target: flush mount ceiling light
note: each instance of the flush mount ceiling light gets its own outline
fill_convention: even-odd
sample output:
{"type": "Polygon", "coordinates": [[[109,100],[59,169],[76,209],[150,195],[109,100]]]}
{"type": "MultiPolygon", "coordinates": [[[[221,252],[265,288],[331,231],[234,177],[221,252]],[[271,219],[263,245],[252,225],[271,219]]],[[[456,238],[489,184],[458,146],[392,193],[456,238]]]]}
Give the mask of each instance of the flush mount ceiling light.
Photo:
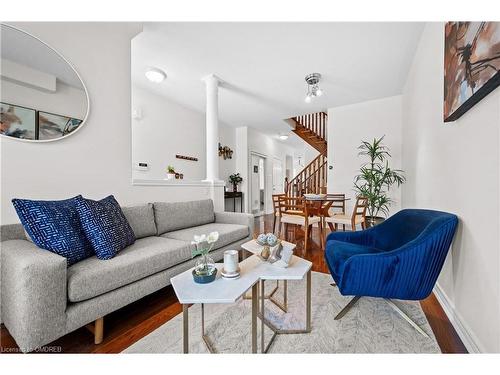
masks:
{"type": "Polygon", "coordinates": [[[280,133],[279,135],[279,139],[284,141],[288,139],[289,135],[285,133],[280,133]]]}
{"type": "Polygon", "coordinates": [[[307,84],[307,93],[305,99],[305,103],[310,103],[312,100],[312,98],[321,96],[323,93],[322,89],[319,87],[319,83],[321,78],[321,74],[317,73],[311,73],[311,74],[306,75],[305,80],[307,84]]]}
{"type": "Polygon", "coordinates": [[[159,83],[163,81],[166,77],[166,73],[161,70],[157,68],[149,68],[145,73],[146,78],[150,81],[155,83],[159,83]]]}

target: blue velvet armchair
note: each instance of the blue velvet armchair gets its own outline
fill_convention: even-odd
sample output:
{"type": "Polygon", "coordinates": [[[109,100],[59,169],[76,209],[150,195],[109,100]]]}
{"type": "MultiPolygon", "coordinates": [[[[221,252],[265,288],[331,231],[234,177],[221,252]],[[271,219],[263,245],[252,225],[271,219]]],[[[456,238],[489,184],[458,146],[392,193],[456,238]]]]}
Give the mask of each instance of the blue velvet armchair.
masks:
{"type": "MultiPolygon", "coordinates": [[[[325,259],[334,280],[342,295],[357,296],[335,318],[340,319],[354,304],[362,296],[380,297],[387,299],[418,300],[426,298],[432,291],[442,267],[458,224],[457,216],[446,212],[417,209],[404,209],[382,223],[366,230],[354,232],[333,232],[328,235],[325,252],[325,259]]],[[[404,314],[392,302],[388,300],[392,307],[397,309],[400,314],[404,314]]]]}

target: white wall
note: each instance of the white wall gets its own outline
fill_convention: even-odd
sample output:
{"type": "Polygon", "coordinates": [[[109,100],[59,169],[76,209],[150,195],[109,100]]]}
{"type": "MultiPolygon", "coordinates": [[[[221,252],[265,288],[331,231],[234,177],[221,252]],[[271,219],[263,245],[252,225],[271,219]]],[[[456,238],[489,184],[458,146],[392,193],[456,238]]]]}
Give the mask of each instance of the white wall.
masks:
{"type": "MultiPolygon", "coordinates": [[[[132,174],[134,179],[163,180],[166,176],[166,169],[168,165],[174,166],[175,170],[184,175],[184,181],[200,181],[206,178],[206,146],[205,137],[206,133],[205,114],[192,110],[139,86],[132,85],[132,109],[140,109],[141,117],[137,119],[132,119],[132,156],[134,165],[132,174]],[[183,160],[175,158],[175,154],[196,157],[198,161],[183,160]],[[140,162],[148,162],[149,169],[145,171],[134,167],[140,162]]],[[[219,177],[229,187],[229,175],[236,172],[236,129],[219,122],[219,140],[222,146],[228,146],[234,151],[232,159],[224,159],[219,156],[219,177]]],[[[225,203],[227,210],[233,210],[233,201],[228,199],[225,203]]]]}
{"type": "Polygon", "coordinates": [[[90,111],[88,121],[76,135],[55,142],[43,143],[27,143],[1,137],[1,219],[3,224],[19,222],[10,200],[15,197],[38,199],[60,199],[80,194],[97,199],[113,193],[121,204],[130,204],[156,200],[177,201],[208,198],[212,194],[210,188],[205,186],[132,186],[131,181],[131,118],[130,39],[141,30],[141,25],[129,23],[17,23],[16,26],[40,38],[53,47],[72,63],[80,74],[89,91],[90,101],[90,111]]]}
{"type": "Polygon", "coordinates": [[[132,119],[132,155],[134,163],[145,162],[149,164],[149,170],[141,171],[134,168],[132,176],[136,179],[156,179],[161,180],[166,177],[166,169],[168,165],[172,165],[178,173],[183,173],[186,180],[202,180],[206,177],[205,173],[206,169],[205,118],[204,114],[188,109],[161,96],[137,86],[132,86],[132,109],[140,109],[142,115],[140,119],[132,119]],[[199,158],[198,161],[192,161],[176,159],[176,154],[199,158]]]}
{"type": "MultiPolygon", "coordinates": [[[[239,187],[240,190],[243,194],[243,206],[244,212],[249,212],[249,182],[249,160],[250,156],[248,146],[248,127],[240,127],[236,129],[236,143],[235,154],[236,172],[239,173],[242,178],[242,182],[239,187]]],[[[228,189],[232,189],[232,185],[228,185],[228,189]]]]}
{"type": "MultiPolygon", "coordinates": [[[[386,146],[390,148],[392,157],[390,161],[390,167],[394,169],[401,169],[401,146],[402,138],[401,134],[402,108],[401,96],[396,96],[345,106],[328,109],[328,165],[334,168],[328,170],[328,193],[345,193],[351,200],[346,203],[346,212],[351,212],[355,202],[355,193],[353,189],[354,177],[359,174],[360,165],[368,160],[366,158],[358,156],[358,147],[363,140],[370,141],[385,135],[384,142],[386,146]]],[[[394,201],[390,208],[391,215],[401,209],[401,188],[393,187],[389,195],[394,201]]]]}
{"type": "Polygon", "coordinates": [[[408,182],[403,189],[403,207],[429,208],[451,212],[459,215],[460,223],[452,248],[438,282],[438,294],[468,349],[486,352],[500,352],[500,257],[499,234],[499,154],[500,92],[498,88],[456,121],[452,123],[443,123],[443,73],[444,25],[440,23],[428,23],[423,32],[403,94],[403,167],[407,172],[408,182]]]}

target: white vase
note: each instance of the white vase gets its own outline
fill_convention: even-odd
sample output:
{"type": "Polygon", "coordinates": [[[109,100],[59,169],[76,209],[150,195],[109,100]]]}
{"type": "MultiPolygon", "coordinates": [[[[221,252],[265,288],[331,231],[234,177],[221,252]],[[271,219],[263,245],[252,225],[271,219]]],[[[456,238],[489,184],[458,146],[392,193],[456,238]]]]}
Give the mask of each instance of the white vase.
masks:
{"type": "Polygon", "coordinates": [[[170,180],[175,179],[175,174],[171,173],[167,173],[167,175],[166,180],[170,180]]]}

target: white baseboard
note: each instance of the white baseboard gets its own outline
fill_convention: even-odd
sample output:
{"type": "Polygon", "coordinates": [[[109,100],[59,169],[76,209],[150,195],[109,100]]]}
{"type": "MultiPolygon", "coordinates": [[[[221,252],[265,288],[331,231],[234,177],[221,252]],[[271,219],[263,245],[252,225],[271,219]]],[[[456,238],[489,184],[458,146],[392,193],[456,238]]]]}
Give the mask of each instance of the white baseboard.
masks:
{"type": "Polygon", "coordinates": [[[444,311],[469,353],[479,353],[484,352],[480,347],[479,342],[475,336],[468,327],[460,316],[455,310],[454,305],[441,287],[437,284],[436,284],[433,291],[437,299],[444,311]]]}

